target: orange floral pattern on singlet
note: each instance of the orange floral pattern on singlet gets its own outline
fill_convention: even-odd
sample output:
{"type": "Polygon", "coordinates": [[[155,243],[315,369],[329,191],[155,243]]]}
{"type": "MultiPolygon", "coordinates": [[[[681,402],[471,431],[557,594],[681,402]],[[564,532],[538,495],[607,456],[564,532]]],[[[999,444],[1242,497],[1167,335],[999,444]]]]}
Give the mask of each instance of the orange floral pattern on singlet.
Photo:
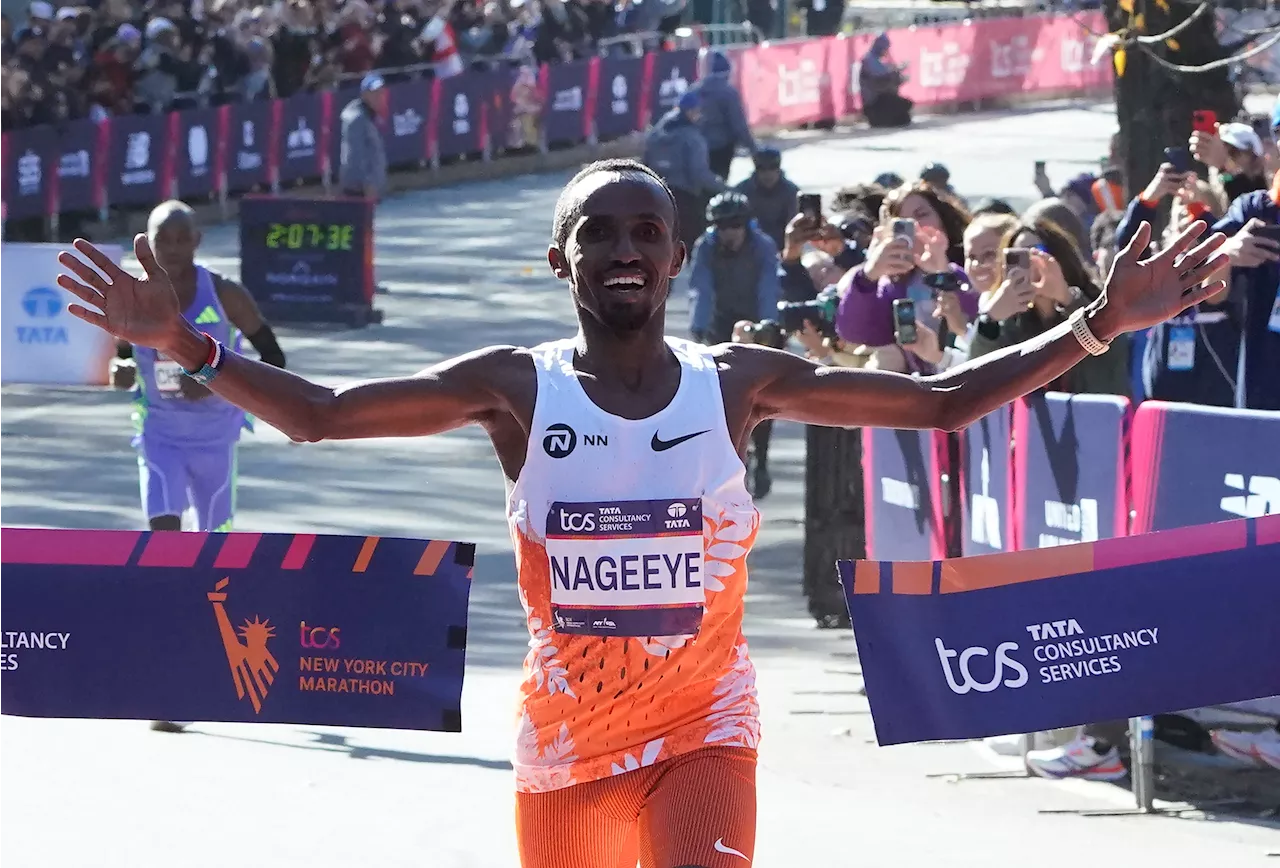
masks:
{"type": "Polygon", "coordinates": [[[747,577],[746,558],[759,530],[760,514],[752,507],[704,516],[704,583],[706,603],[700,632],[694,640],[677,637],[625,638],[562,634],[552,630],[550,574],[546,547],[528,534],[527,526],[513,525],[520,597],[526,613],[531,648],[525,658],[515,762],[518,792],[544,792],[624,773],[709,745],[755,748],[760,737],[755,673],[741,628],[747,577]]]}

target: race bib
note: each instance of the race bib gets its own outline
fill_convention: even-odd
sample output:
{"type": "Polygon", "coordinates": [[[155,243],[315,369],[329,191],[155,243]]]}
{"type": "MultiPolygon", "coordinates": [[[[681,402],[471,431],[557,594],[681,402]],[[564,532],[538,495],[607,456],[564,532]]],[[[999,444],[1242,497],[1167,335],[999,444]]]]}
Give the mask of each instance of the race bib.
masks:
{"type": "Polygon", "coordinates": [[[1276,297],[1273,304],[1269,321],[1269,329],[1274,332],[1280,333],[1280,287],[1278,287],[1276,297]]]}
{"type": "Polygon", "coordinates": [[[167,398],[178,397],[181,393],[181,379],[184,375],[183,370],[177,362],[158,354],[154,369],[154,374],[158,389],[162,396],[167,398]]]}
{"type": "Polygon", "coordinates": [[[700,498],[552,504],[547,520],[546,547],[550,564],[552,619],[557,633],[629,637],[696,635],[700,627],[704,607],[702,503],[700,498]]]}
{"type": "Polygon", "coordinates": [[[1167,368],[1172,371],[1188,371],[1194,367],[1196,342],[1196,332],[1194,326],[1174,326],[1170,328],[1167,352],[1167,368]]]}

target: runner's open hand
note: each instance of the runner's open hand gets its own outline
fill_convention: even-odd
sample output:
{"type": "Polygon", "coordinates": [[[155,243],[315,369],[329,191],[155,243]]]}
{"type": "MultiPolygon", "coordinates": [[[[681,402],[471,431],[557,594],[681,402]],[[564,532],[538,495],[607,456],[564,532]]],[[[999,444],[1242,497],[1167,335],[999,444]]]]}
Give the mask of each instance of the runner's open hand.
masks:
{"type": "Polygon", "coordinates": [[[77,317],[104,330],[119,339],[134,344],[155,348],[162,347],[182,322],[178,300],[168,277],[156,260],[145,235],[139,234],[134,239],[134,252],[147,277],[139,279],[129,274],[88,241],[78,238],[74,243],[76,254],[65,251],[59,254],[58,260],[71,274],[58,275],[57,283],[97,311],[74,303],[68,310],[77,317]]]}
{"type": "Polygon", "coordinates": [[[1220,249],[1226,239],[1220,232],[1196,244],[1208,228],[1205,222],[1198,220],[1181,233],[1161,252],[1145,260],[1138,260],[1151,241],[1151,225],[1144,220],[1128,245],[1116,258],[1106,283],[1104,308],[1106,317],[1121,332],[1131,332],[1161,323],[1224,289],[1223,280],[1205,281],[1228,264],[1227,256],[1220,249]]]}

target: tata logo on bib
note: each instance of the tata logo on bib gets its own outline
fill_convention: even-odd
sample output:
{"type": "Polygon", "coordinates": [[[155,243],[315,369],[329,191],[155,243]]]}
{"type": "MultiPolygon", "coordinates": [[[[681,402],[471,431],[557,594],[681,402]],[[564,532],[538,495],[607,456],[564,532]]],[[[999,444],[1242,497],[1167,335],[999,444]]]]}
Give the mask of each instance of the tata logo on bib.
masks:
{"type": "Polygon", "coordinates": [[[969,647],[960,652],[948,649],[940,638],[935,638],[935,646],[948,686],[953,693],[963,695],[975,690],[981,693],[990,693],[1002,685],[1011,688],[1019,688],[1028,683],[1028,671],[1021,663],[1009,656],[1010,652],[1018,650],[1018,644],[1011,642],[1000,643],[995,650],[993,673],[988,681],[983,681],[974,676],[970,662],[976,657],[987,658],[991,656],[990,650],[979,646],[969,647]],[[960,678],[958,682],[950,660],[958,657],[957,666],[960,678]],[[1005,678],[1006,666],[1015,673],[1013,677],[1005,678]]]}
{"type": "Polygon", "coordinates": [[[664,524],[667,529],[691,528],[691,523],[688,517],[688,507],[683,503],[679,502],[675,502],[670,504],[667,508],[668,519],[664,520],[664,524]]]}
{"type": "Polygon", "coordinates": [[[30,322],[16,327],[18,342],[25,345],[46,345],[65,344],[69,342],[66,328],[58,323],[63,307],[62,296],[52,288],[44,287],[36,287],[26,292],[22,298],[22,308],[30,322]]]}

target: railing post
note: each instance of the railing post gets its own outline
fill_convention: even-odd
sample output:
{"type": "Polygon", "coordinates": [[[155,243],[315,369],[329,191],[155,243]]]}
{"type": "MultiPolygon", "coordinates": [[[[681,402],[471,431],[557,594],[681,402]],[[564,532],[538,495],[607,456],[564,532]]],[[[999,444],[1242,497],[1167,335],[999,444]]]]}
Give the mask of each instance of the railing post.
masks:
{"type": "Polygon", "coordinates": [[[861,430],[806,426],[805,501],[805,527],[802,582],[810,613],[821,627],[849,627],[849,619],[844,597],[833,566],[838,559],[864,559],[866,555],[861,437],[861,430]]]}

